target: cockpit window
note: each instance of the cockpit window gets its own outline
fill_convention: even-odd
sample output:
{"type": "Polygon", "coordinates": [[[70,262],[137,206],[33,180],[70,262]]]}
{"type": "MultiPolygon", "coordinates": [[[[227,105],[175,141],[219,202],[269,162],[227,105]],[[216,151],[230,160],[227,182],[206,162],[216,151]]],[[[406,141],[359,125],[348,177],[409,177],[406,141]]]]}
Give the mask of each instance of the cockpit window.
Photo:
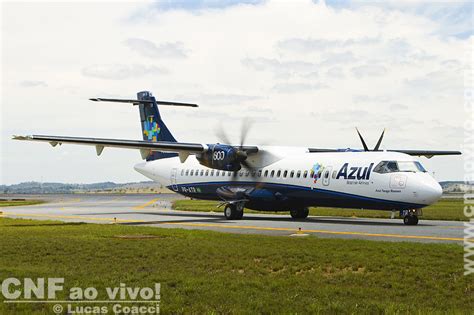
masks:
{"type": "Polygon", "coordinates": [[[420,162],[414,161],[382,161],[374,168],[374,172],[381,173],[406,172],[426,172],[426,171],[420,162]]]}
{"type": "Polygon", "coordinates": [[[374,168],[374,172],[381,173],[388,173],[397,172],[398,170],[397,162],[395,161],[382,161],[374,168]]]}
{"type": "Polygon", "coordinates": [[[415,164],[416,166],[420,172],[427,172],[427,170],[423,167],[421,163],[417,161],[415,161],[415,164]]]}
{"type": "Polygon", "coordinates": [[[419,170],[413,161],[398,161],[397,164],[398,162],[399,171],[402,172],[416,172],[419,170]]]}

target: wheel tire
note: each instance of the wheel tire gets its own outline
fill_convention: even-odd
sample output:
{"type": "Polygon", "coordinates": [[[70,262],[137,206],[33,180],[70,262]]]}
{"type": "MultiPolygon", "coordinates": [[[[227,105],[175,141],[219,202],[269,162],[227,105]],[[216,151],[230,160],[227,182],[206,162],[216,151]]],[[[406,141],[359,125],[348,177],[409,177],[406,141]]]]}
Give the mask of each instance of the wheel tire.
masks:
{"type": "Polygon", "coordinates": [[[290,214],[293,219],[298,219],[299,217],[299,211],[296,209],[292,209],[291,211],[290,209],[290,214]]]}
{"type": "Polygon", "coordinates": [[[241,211],[236,210],[236,215],[235,219],[240,220],[243,218],[243,214],[244,214],[243,210],[241,211]]]}
{"type": "Polygon", "coordinates": [[[235,219],[236,215],[236,207],[233,205],[229,204],[225,206],[224,211],[225,218],[228,220],[231,220],[235,219]]]}
{"type": "Polygon", "coordinates": [[[301,214],[300,218],[305,219],[308,217],[309,213],[309,209],[307,208],[303,208],[301,212],[301,214]]]}
{"type": "Polygon", "coordinates": [[[415,215],[408,215],[403,218],[403,220],[405,225],[417,225],[419,220],[417,216],[415,215]]]}
{"type": "Polygon", "coordinates": [[[293,219],[304,219],[308,216],[309,212],[309,209],[307,208],[302,208],[298,209],[294,209],[290,210],[290,214],[293,219]]]}
{"type": "Polygon", "coordinates": [[[410,215],[409,217],[408,215],[403,218],[403,223],[406,225],[410,225],[410,215]]]}

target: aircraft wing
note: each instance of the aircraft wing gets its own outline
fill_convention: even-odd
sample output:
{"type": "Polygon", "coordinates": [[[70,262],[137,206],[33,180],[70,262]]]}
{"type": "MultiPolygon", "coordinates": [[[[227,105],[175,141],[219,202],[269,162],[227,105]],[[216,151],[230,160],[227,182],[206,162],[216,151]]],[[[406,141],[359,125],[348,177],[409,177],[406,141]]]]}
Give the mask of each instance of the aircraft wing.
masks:
{"type": "MultiPolygon", "coordinates": [[[[398,152],[403,153],[414,156],[424,156],[430,158],[434,156],[449,155],[459,155],[463,154],[459,151],[432,150],[385,150],[391,152],[398,152]]],[[[359,151],[363,152],[365,150],[342,149],[336,149],[316,148],[308,148],[309,153],[315,153],[336,152],[359,151]]],[[[375,151],[376,152],[382,152],[382,150],[370,150],[371,152],[375,151]]]]}
{"type": "MultiPolygon", "coordinates": [[[[190,154],[197,154],[205,152],[208,150],[207,145],[195,143],[186,143],[162,141],[152,142],[150,141],[136,140],[112,139],[77,137],[40,135],[30,135],[26,136],[13,136],[13,140],[37,141],[50,143],[54,147],[59,144],[66,143],[74,144],[95,146],[96,148],[97,155],[100,155],[105,147],[110,147],[132,149],[139,149],[143,159],[147,158],[150,153],[154,151],[165,152],[174,152],[179,154],[180,158],[183,162],[190,154]]],[[[250,154],[258,152],[258,147],[254,146],[243,146],[240,148],[250,154]]]]}
{"type": "Polygon", "coordinates": [[[207,148],[204,144],[168,142],[164,141],[156,142],[137,140],[110,139],[98,138],[72,137],[61,136],[29,135],[31,136],[13,136],[14,140],[38,141],[43,142],[47,142],[54,146],[64,143],[96,146],[97,155],[100,155],[105,147],[111,147],[131,149],[139,149],[143,158],[146,158],[151,151],[172,152],[191,154],[201,153],[207,150],[207,148]]]}
{"type": "Polygon", "coordinates": [[[428,158],[435,156],[457,155],[459,155],[463,154],[459,151],[453,151],[433,150],[388,150],[386,151],[393,152],[398,152],[403,153],[414,156],[424,156],[428,158]]]}

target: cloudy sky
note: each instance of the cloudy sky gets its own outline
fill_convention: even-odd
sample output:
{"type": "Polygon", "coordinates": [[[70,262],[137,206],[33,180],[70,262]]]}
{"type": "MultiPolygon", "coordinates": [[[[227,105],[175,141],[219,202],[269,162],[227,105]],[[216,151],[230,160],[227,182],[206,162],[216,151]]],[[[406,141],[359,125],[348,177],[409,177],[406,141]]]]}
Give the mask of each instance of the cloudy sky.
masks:
{"type": "MultiPolygon", "coordinates": [[[[216,128],[221,124],[237,143],[242,119],[250,116],[254,121],[247,144],[264,144],[340,148],[361,146],[354,127],[359,127],[369,145],[373,146],[383,128],[387,128],[383,148],[460,150],[464,139],[464,72],[471,66],[473,32],[472,5],[468,2],[391,2],[313,1],[204,0],[192,2],[160,1],[156,2],[50,3],[2,3],[1,62],[1,185],[27,181],[88,182],[109,181],[123,182],[145,180],[132,166],[141,160],[138,152],[132,150],[106,149],[100,158],[92,147],[66,145],[54,149],[47,144],[10,141],[11,134],[41,134],[142,139],[137,109],[129,105],[89,102],[88,97],[135,97],[137,91],[151,90],[158,99],[200,103],[200,108],[161,108],[162,116],[179,141],[212,143],[217,141],[216,128]]],[[[463,180],[463,157],[440,157],[422,161],[438,180],[463,180]]]]}

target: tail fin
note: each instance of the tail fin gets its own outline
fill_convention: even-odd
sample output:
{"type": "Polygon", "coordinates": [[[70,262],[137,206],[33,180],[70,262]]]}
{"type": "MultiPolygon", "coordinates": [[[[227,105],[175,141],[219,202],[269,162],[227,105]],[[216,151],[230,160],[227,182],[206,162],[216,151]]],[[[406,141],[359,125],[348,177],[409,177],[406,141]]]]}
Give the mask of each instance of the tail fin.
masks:
{"type": "MultiPolygon", "coordinates": [[[[140,100],[150,101],[151,102],[141,103],[138,104],[139,108],[142,131],[143,140],[154,142],[158,141],[177,142],[162,119],[158,107],[156,100],[152,93],[147,91],[137,92],[137,99],[140,100]]],[[[145,159],[148,161],[177,156],[176,153],[153,152],[145,159]]]]}
{"type": "MultiPolygon", "coordinates": [[[[140,117],[142,130],[142,135],[144,140],[154,142],[160,141],[173,142],[177,142],[161,118],[158,108],[158,104],[162,105],[171,106],[199,107],[197,104],[162,101],[156,101],[151,92],[147,91],[137,92],[137,99],[123,99],[101,98],[90,98],[91,101],[100,102],[108,102],[129,103],[139,106],[140,117]]],[[[146,159],[147,161],[171,157],[179,155],[175,153],[151,152],[146,159]]]]}

